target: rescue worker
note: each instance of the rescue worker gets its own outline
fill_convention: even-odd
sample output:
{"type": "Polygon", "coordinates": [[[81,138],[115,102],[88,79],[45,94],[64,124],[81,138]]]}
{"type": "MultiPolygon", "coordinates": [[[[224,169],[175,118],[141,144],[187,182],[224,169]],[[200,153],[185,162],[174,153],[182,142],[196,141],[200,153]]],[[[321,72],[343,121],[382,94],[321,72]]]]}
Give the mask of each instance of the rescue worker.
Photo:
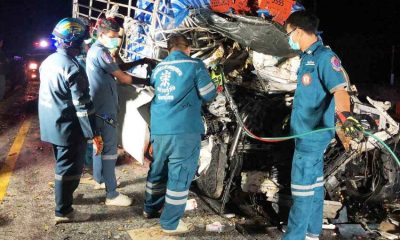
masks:
{"type": "MultiPolygon", "coordinates": [[[[301,62],[298,72],[297,87],[294,98],[293,109],[291,117],[291,129],[293,134],[300,134],[323,128],[335,127],[335,111],[343,123],[343,128],[346,134],[355,137],[362,128],[360,124],[350,113],[350,97],[345,89],[346,83],[341,62],[334,52],[329,48],[324,46],[322,41],[318,39],[317,33],[319,22],[317,17],[306,11],[298,11],[290,15],[286,22],[285,26],[291,48],[301,51],[301,62]]],[[[296,139],[291,174],[291,187],[293,203],[289,214],[288,227],[283,239],[287,240],[318,239],[322,229],[324,194],[323,154],[326,148],[335,135],[335,130],[325,132],[320,132],[296,139]]]]}
{"type": "Polygon", "coordinates": [[[104,140],[104,148],[101,154],[93,157],[93,175],[94,179],[97,183],[97,189],[102,188],[103,182],[106,190],[106,205],[121,206],[128,206],[132,204],[132,199],[116,191],[117,183],[115,172],[115,167],[117,159],[117,131],[116,127],[118,106],[117,86],[114,77],[121,83],[126,84],[149,84],[149,80],[145,79],[137,78],[125,73],[120,69],[110,53],[109,49],[114,49],[119,47],[119,32],[120,28],[117,22],[112,19],[100,19],[97,29],[97,33],[98,39],[91,47],[88,52],[86,62],[86,70],[89,80],[91,97],[95,106],[97,129],[104,140]]]}
{"type": "Polygon", "coordinates": [[[151,78],[151,84],[155,89],[155,96],[151,104],[151,141],[153,148],[153,158],[147,178],[143,216],[147,218],[154,218],[159,217],[161,208],[163,208],[160,219],[160,223],[163,231],[170,234],[178,234],[191,231],[193,226],[180,220],[184,212],[189,192],[189,189],[198,165],[201,137],[204,132],[204,126],[202,122],[201,111],[202,104],[213,100],[216,95],[216,89],[202,61],[190,57],[190,48],[189,41],[182,35],[177,34],[170,37],[167,43],[169,54],[153,71],[151,78]]]}
{"type": "Polygon", "coordinates": [[[85,28],[80,21],[74,18],[65,18],[58,23],[54,29],[53,33],[58,45],[57,52],[52,54],[44,60],[40,68],[40,84],[38,105],[40,126],[41,140],[53,144],[54,156],[56,161],[55,172],[55,224],[74,221],[84,221],[89,219],[90,215],[78,212],[72,208],[73,200],[73,193],[79,184],[80,179],[82,172],[87,142],[88,139],[96,138],[97,148],[101,152],[101,137],[94,134],[95,122],[94,107],[89,94],[89,84],[84,69],[80,66],[75,57],[79,54],[82,42],[86,34],[85,28]]]}

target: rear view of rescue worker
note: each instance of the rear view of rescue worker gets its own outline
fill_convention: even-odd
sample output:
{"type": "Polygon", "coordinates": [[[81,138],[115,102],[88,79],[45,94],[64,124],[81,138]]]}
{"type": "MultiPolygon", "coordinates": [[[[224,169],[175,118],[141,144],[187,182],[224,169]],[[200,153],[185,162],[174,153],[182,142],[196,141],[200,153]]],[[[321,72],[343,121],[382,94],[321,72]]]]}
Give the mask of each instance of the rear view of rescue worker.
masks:
{"type": "Polygon", "coordinates": [[[201,111],[202,104],[213,100],[216,95],[216,89],[203,62],[190,57],[190,48],[189,41],[182,35],[172,35],[168,41],[169,56],[156,66],[151,77],[151,84],[155,89],[155,96],[151,105],[151,141],[153,148],[153,158],[147,178],[143,217],[150,218],[160,217],[160,211],[163,207],[160,219],[160,223],[163,231],[170,234],[178,234],[188,232],[194,227],[180,220],[184,212],[189,192],[189,189],[197,168],[199,157],[201,137],[204,132],[204,127],[202,122],[201,111]]]}
{"type": "MultiPolygon", "coordinates": [[[[293,109],[291,117],[291,129],[293,134],[300,134],[323,128],[330,128],[335,126],[335,112],[343,123],[343,127],[346,134],[355,137],[362,128],[360,124],[350,113],[350,97],[345,89],[346,83],[340,60],[330,48],[324,46],[316,34],[318,29],[319,21],[317,17],[306,11],[300,11],[292,14],[286,21],[286,30],[289,40],[289,44],[293,50],[301,50],[301,63],[298,72],[297,87],[294,98],[293,109]]],[[[293,203],[289,214],[288,227],[283,239],[287,240],[318,239],[322,229],[324,193],[323,155],[326,148],[335,135],[335,130],[316,133],[296,139],[291,174],[291,187],[293,203]]]]}
{"type": "MultiPolygon", "coordinates": [[[[79,64],[75,57],[80,53],[82,43],[87,33],[82,23],[78,20],[74,18],[67,18],[60,21],[56,26],[53,33],[58,45],[57,52],[49,56],[42,64],[40,68],[39,113],[41,140],[53,144],[54,156],[56,161],[55,172],[55,200],[56,204],[55,213],[55,224],[59,223],[75,221],[84,221],[88,219],[90,215],[78,212],[72,208],[73,198],[73,193],[78,186],[82,172],[86,150],[87,140],[94,138],[95,120],[94,107],[89,94],[89,85],[87,77],[84,70],[79,64]]],[[[97,148],[101,150],[102,146],[98,144],[97,148]]]]}
{"type": "Polygon", "coordinates": [[[102,153],[93,157],[93,176],[95,181],[99,184],[104,183],[106,191],[106,205],[121,206],[128,206],[132,204],[132,199],[116,191],[117,183],[115,172],[115,167],[117,159],[117,146],[118,142],[116,125],[117,121],[118,102],[117,87],[117,83],[114,77],[121,83],[126,84],[148,84],[150,80],[133,77],[125,73],[120,69],[110,53],[109,49],[114,49],[119,47],[119,34],[120,28],[117,22],[112,19],[101,19],[98,24],[97,31],[98,40],[92,45],[87,55],[86,64],[86,71],[89,79],[90,89],[90,93],[95,107],[96,115],[97,130],[101,135],[104,141],[104,147],[102,153]]]}

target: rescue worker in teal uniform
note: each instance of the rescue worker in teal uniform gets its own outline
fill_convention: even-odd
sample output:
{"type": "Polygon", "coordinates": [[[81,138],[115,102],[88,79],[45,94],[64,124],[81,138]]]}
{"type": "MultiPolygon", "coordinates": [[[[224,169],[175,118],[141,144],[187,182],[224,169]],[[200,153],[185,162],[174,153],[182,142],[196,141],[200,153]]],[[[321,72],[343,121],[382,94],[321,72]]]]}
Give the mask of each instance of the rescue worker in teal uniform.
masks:
{"type": "Polygon", "coordinates": [[[148,218],[159,217],[159,211],[163,208],[160,219],[160,223],[163,231],[170,234],[177,234],[190,231],[193,226],[180,220],[184,212],[190,186],[196,171],[199,159],[201,135],[205,133],[201,115],[202,104],[212,101],[216,95],[216,89],[203,62],[190,57],[190,43],[183,35],[176,34],[171,36],[168,41],[169,56],[158,64],[151,77],[151,84],[155,89],[155,96],[151,105],[151,141],[153,148],[153,158],[147,178],[144,208],[144,216],[148,218]]]}
{"type": "MultiPolygon", "coordinates": [[[[287,20],[285,25],[289,43],[292,49],[301,51],[301,63],[298,71],[297,88],[295,93],[291,121],[291,128],[292,134],[300,134],[323,128],[330,128],[335,126],[335,112],[343,124],[343,128],[346,134],[355,138],[362,128],[360,124],[350,113],[350,98],[345,88],[347,84],[340,60],[332,50],[324,45],[317,35],[319,21],[317,17],[306,11],[300,11],[292,14],[287,20]]],[[[287,240],[318,239],[322,229],[324,193],[323,157],[326,148],[335,135],[335,130],[316,133],[296,139],[291,174],[291,187],[293,203],[289,214],[288,227],[283,239],[287,240]]]]}
{"type": "Polygon", "coordinates": [[[136,78],[122,71],[119,67],[110,53],[110,49],[114,49],[119,47],[119,32],[120,28],[117,22],[113,19],[100,19],[98,25],[97,31],[98,39],[91,47],[88,52],[86,62],[86,70],[89,81],[90,89],[90,93],[95,109],[97,130],[104,141],[104,147],[102,153],[93,156],[93,176],[95,181],[100,185],[104,183],[106,191],[106,199],[105,204],[115,206],[128,206],[132,204],[132,199],[127,196],[120,193],[116,190],[117,186],[117,182],[115,172],[115,167],[117,159],[117,131],[116,127],[117,121],[118,103],[117,82],[124,84],[149,84],[149,79],[136,78]]]}
{"type": "MultiPolygon", "coordinates": [[[[52,144],[56,162],[55,171],[55,224],[76,221],[83,221],[88,219],[91,215],[80,213],[72,208],[73,198],[73,193],[78,186],[82,172],[88,139],[98,138],[101,142],[101,137],[99,137],[95,131],[95,122],[94,107],[89,94],[89,85],[87,77],[84,70],[79,64],[75,57],[80,53],[82,43],[87,34],[85,27],[78,19],[72,18],[67,18],[60,21],[54,29],[53,34],[57,42],[57,52],[52,54],[42,62],[40,69],[40,84],[38,106],[41,140],[52,144]]],[[[100,151],[102,147],[100,144],[95,147],[100,151]]]]}

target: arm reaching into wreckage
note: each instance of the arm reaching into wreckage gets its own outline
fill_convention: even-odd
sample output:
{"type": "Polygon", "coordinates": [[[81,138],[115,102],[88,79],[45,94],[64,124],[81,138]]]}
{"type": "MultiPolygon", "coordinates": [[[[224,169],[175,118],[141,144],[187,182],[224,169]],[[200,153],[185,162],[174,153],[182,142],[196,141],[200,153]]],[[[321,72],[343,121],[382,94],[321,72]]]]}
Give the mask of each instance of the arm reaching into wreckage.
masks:
{"type": "Polygon", "coordinates": [[[335,103],[336,107],[335,107],[337,116],[343,125],[342,126],[343,131],[344,129],[345,134],[354,138],[358,138],[361,130],[363,130],[361,125],[358,120],[353,117],[351,111],[350,97],[348,93],[345,88],[347,84],[341,63],[340,59],[332,52],[326,52],[321,58],[321,63],[319,66],[319,71],[323,77],[321,79],[324,85],[334,96],[335,103]]]}
{"type": "Polygon", "coordinates": [[[212,80],[211,79],[209,74],[203,62],[198,62],[196,70],[196,74],[195,83],[199,96],[202,100],[204,103],[210,102],[215,99],[215,98],[217,94],[216,88],[212,80]]]}
{"type": "Polygon", "coordinates": [[[141,78],[130,75],[124,72],[120,69],[117,70],[111,73],[116,79],[117,77],[118,82],[124,84],[140,84],[149,85],[150,83],[149,79],[147,78],[141,78]]]}
{"type": "Polygon", "coordinates": [[[120,83],[127,84],[140,84],[149,85],[151,81],[147,78],[141,78],[130,75],[124,72],[136,66],[140,65],[147,64],[149,69],[154,69],[157,63],[156,61],[146,58],[144,58],[139,60],[131,62],[119,64],[119,69],[115,70],[117,71],[112,72],[112,75],[117,78],[120,83]]]}
{"type": "Polygon", "coordinates": [[[336,107],[336,112],[339,119],[342,123],[342,129],[344,130],[345,134],[354,138],[358,138],[360,134],[359,132],[363,130],[362,126],[358,120],[352,116],[350,106],[350,97],[348,93],[344,88],[345,87],[341,87],[334,92],[334,95],[336,107]]]}
{"type": "Polygon", "coordinates": [[[152,69],[154,69],[156,67],[157,63],[157,61],[147,58],[143,58],[141,59],[136,61],[124,63],[119,64],[119,68],[123,71],[128,71],[130,69],[139,65],[147,64],[152,69]]]}

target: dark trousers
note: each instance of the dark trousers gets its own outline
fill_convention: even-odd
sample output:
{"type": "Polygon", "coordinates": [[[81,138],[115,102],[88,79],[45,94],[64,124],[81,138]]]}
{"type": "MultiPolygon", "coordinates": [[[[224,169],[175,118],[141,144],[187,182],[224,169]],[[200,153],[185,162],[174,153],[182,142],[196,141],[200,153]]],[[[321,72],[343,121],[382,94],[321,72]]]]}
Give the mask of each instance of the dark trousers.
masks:
{"type": "Polygon", "coordinates": [[[56,161],[55,170],[55,204],[56,202],[55,215],[58,216],[64,216],[73,211],[72,205],[73,201],[73,193],[76,189],[78,187],[83,168],[85,157],[87,145],[85,141],[68,146],[61,146],[53,145],[54,156],[56,161]]]}

